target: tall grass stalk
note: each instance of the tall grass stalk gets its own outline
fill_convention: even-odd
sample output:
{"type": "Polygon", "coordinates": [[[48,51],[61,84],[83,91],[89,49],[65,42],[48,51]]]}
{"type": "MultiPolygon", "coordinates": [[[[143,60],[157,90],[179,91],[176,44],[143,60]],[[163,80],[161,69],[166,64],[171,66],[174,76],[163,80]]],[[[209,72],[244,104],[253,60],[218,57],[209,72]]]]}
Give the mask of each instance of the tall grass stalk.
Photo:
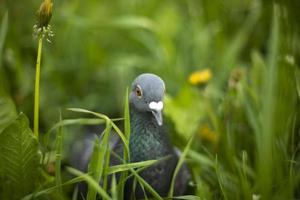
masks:
{"type": "Polygon", "coordinates": [[[38,140],[39,134],[39,105],[40,87],[40,70],[42,51],[43,41],[43,37],[41,36],[39,36],[38,44],[38,48],[36,66],[36,70],[35,83],[34,100],[34,135],[38,140]]]}
{"type": "MultiPolygon", "coordinates": [[[[56,140],[55,156],[56,154],[55,165],[55,176],[56,184],[58,187],[57,191],[61,194],[62,194],[62,190],[61,185],[62,185],[61,176],[61,160],[62,142],[62,126],[60,126],[57,132],[55,142],[56,140]]],[[[60,122],[62,121],[61,112],[60,114],[60,122]]]]}
{"type": "MultiPolygon", "coordinates": [[[[129,146],[130,134],[130,114],[129,109],[128,92],[128,88],[127,88],[125,97],[124,114],[124,125],[125,135],[128,146],[129,146]]],[[[126,171],[121,173],[120,179],[119,183],[118,188],[120,192],[119,194],[119,198],[122,199],[124,198],[124,194],[125,180],[128,175],[128,172],[126,171]]],[[[124,147],[123,159],[125,163],[125,164],[130,162],[130,156],[129,147],[125,148],[124,147]]],[[[125,143],[124,145],[126,145],[125,143]]]]}
{"type": "Polygon", "coordinates": [[[273,21],[271,25],[271,35],[269,43],[269,50],[270,54],[268,56],[268,69],[265,77],[265,89],[264,87],[265,94],[263,104],[262,116],[261,121],[261,132],[257,134],[257,138],[258,158],[259,159],[258,164],[259,182],[262,195],[265,199],[270,199],[272,195],[272,184],[274,181],[275,176],[272,173],[276,164],[273,151],[274,150],[275,132],[274,128],[275,126],[274,122],[275,118],[276,101],[275,92],[275,87],[278,80],[277,74],[278,70],[277,61],[279,37],[279,11],[278,7],[274,6],[273,11],[273,21]]]}
{"type": "Polygon", "coordinates": [[[96,190],[96,192],[104,198],[104,199],[111,200],[111,198],[106,192],[99,184],[97,181],[96,181],[90,176],[89,175],[82,172],[74,168],[69,167],[65,168],[72,174],[77,175],[75,176],[82,177],[89,185],[89,186],[96,190]]]}
{"type": "Polygon", "coordinates": [[[188,152],[191,147],[192,142],[194,138],[194,135],[193,135],[188,142],[184,150],[179,159],[174,172],[173,175],[171,182],[171,183],[168,196],[171,197],[173,197],[175,181],[180,169],[181,169],[182,165],[184,164],[185,158],[188,152]]]}
{"type": "MultiPolygon", "coordinates": [[[[106,127],[103,133],[103,137],[100,143],[98,140],[98,137],[95,141],[94,150],[91,161],[90,162],[88,171],[91,173],[94,180],[99,183],[103,174],[108,175],[104,172],[109,170],[108,169],[104,169],[104,167],[108,167],[108,163],[104,164],[105,157],[106,159],[109,152],[108,150],[109,146],[109,138],[111,131],[111,125],[107,119],[106,123],[106,127]]],[[[90,200],[96,199],[96,196],[97,192],[94,188],[89,186],[88,190],[87,199],[90,200]]],[[[107,177],[103,177],[103,180],[107,180],[107,177]]],[[[103,184],[106,185],[106,183],[103,184]]]]}

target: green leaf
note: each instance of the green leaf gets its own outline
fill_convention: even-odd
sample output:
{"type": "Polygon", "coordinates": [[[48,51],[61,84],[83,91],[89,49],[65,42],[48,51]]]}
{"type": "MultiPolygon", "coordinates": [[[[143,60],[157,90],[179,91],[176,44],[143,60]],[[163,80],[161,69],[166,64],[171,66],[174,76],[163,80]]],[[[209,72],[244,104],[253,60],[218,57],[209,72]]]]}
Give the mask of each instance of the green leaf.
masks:
{"type": "Polygon", "coordinates": [[[203,118],[204,114],[203,100],[196,91],[192,90],[193,89],[185,85],[180,91],[176,97],[172,97],[168,95],[166,95],[164,100],[165,108],[164,112],[166,116],[167,116],[174,122],[175,128],[179,135],[186,140],[197,130],[199,121],[203,118]]]}
{"type": "Polygon", "coordinates": [[[0,93],[0,133],[8,126],[11,121],[17,117],[17,115],[15,107],[12,101],[9,97],[3,96],[2,97],[0,93]]]}
{"type": "Polygon", "coordinates": [[[0,199],[12,199],[10,200],[18,199],[32,192],[37,184],[41,172],[40,165],[40,158],[41,158],[38,147],[38,141],[34,137],[32,132],[28,125],[28,120],[26,116],[21,113],[15,121],[14,121],[6,128],[3,131],[0,135],[0,153],[0,176],[1,178],[0,199]]]}

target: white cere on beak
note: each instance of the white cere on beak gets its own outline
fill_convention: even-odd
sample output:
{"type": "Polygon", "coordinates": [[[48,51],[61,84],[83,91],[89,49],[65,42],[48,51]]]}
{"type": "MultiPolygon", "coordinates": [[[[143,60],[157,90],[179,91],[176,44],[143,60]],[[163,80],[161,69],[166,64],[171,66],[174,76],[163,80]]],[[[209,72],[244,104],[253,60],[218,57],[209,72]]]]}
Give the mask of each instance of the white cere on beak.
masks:
{"type": "Polygon", "coordinates": [[[152,110],[161,111],[163,108],[163,102],[162,101],[156,102],[153,101],[149,103],[149,108],[152,110]]]}

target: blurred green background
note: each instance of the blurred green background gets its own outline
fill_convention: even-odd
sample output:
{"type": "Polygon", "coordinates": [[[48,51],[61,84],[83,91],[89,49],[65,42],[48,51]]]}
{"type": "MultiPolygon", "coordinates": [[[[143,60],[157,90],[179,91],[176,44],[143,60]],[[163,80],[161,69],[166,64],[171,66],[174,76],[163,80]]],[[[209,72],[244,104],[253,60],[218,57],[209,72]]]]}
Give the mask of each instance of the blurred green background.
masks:
{"type": "MultiPolygon", "coordinates": [[[[300,198],[300,156],[299,152],[300,126],[300,71],[299,67],[300,51],[300,5],[299,1],[227,0],[148,0],[108,0],[72,1],[54,1],[53,15],[50,23],[55,34],[50,43],[44,42],[41,69],[41,83],[40,124],[42,133],[47,132],[59,119],[59,111],[62,110],[63,118],[71,118],[74,114],[64,110],[70,107],[79,107],[103,113],[113,118],[122,116],[125,90],[139,73],[150,72],[161,76],[166,83],[167,91],[165,111],[166,125],[176,145],[183,148],[192,135],[197,134],[188,158],[189,165],[193,172],[195,194],[206,199],[254,199],[260,197],[267,199],[289,199],[300,198]],[[191,82],[191,74],[203,81],[191,82]],[[210,72],[209,77],[203,78],[205,70],[210,72]]],[[[4,20],[6,12],[8,17],[7,27],[1,23],[0,56],[1,99],[12,99],[1,103],[1,120],[5,120],[15,105],[17,112],[24,112],[29,118],[32,126],[34,84],[37,41],[33,36],[33,26],[36,22],[35,14],[41,1],[25,0],[1,0],[0,5],[0,19],[4,20]]]]}

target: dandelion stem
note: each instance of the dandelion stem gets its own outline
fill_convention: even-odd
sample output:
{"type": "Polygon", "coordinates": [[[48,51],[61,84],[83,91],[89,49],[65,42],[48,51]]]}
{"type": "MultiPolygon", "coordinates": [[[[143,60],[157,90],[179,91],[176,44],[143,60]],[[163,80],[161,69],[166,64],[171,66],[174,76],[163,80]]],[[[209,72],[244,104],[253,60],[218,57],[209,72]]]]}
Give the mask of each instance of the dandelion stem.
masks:
{"type": "Polygon", "coordinates": [[[34,109],[34,135],[38,140],[39,132],[39,94],[40,76],[40,68],[42,49],[43,37],[41,36],[39,36],[38,46],[38,50],[36,66],[36,70],[35,85],[34,109]]]}

